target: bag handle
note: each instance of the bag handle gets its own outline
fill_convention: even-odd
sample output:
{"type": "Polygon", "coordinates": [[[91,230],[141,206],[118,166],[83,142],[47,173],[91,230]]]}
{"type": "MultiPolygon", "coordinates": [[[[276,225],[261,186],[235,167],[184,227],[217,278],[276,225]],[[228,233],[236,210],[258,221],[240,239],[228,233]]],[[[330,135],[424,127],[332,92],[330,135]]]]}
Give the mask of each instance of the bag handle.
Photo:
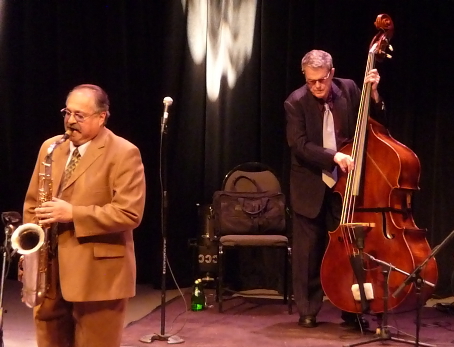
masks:
{"type": "Polygon", "coordinates": [[[237,191],[236,189],[236,185],[239,180],[241,179],[245,179],[249,181],[256,187],[257,191],[258,192],[262,192],[262,190],[255,180],[247,176],[243,175],[238,175],[234,180],[231,185],[231,191],[237,191]]]}
{"type": "Polygon", "coordinates": [[[258,208],[259,209],[250,211],[246,210],[244,204],[245,198],[238,198],[238,202],[239,202],[243,211],[244,212],[252,217],[262,213],[265,209],[268,203],[269,199],[270,198],[264,197],[260,199],[261,202],[259,206],[258,204],[258,208]]]}

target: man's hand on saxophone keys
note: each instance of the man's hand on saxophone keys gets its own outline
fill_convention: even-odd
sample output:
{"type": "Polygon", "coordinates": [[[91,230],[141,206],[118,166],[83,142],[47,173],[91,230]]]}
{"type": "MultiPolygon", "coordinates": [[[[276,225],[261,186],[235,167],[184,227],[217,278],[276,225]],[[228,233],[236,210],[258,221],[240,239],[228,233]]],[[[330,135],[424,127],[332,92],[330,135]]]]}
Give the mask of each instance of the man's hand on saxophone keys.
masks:
{"type": "Polygon", "coordinates": [[[39,218],[42,224],[49,224],[58,222],[63,223],[71,222],[73,218],[72,217],[72,205],[65,201],[55,197],[50,201],[44,202],[41,207],[35,209],[36,216],[39,218]]]}

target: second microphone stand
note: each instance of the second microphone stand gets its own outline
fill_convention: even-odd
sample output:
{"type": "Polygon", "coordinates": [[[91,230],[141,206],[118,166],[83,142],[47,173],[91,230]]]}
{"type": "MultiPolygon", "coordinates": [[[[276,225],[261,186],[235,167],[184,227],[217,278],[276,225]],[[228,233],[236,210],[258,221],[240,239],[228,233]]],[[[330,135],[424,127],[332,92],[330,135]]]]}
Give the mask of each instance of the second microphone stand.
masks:
{"type": "Polygon", "coordinates": [[[381,341],[391,341],[419,346],[432,347],[436,347],[435,345],[419,342],[419,329],[420,321],[419,321],[421,302],[421,287],[423,283],[434,286],[431,282],[424,281],[421,277],[419,282],[415,283],[417,299],[417,328],[416,339],[415,341],[407,340],[391,336],[391,334],[388,328],[388,305],[389,295],[388,282],[389,276],[391,269],[407,275],[411,275],[406,272],[398,268],[391,264],[378,259],[366,253],[362,253],[367,256],[372,260],[378,263],[382,266],[382,272],[385,279],[383,286],[383,310],[381,322],[379,328],[380,332],[378,336],[367,341],[346,345],[343,347],[351,347],[363,345],[381,341]]]}
{"type": "MultiPolygon", "coordinates": [[[[385,279],[383,283],[383,309],[382,317],[379,328],[380,332],[379,336],[367,341],[346,345],[343,347],[351,347],[363,345],[380,341],[392,341],[410,344],[415,344],[415,346],[437,347],[433,345],[419,342],[420,318],[420,311],[422,306],[421,289],[423,283],[435,287],[435,284],[424,280],[420,275],[421,270],[429,260],[432,256],[433,257],[440,247],[436,247],[430,256],[410,274],[385,261],[378,259],[363,251],[364,249],[364,225],[354,225],[353,228],[356,238],[357,246],[361,255],[365,255],[373,261],[381,265],[383,274],[385,279]],[[393,294],[395,298],[399,293],[412,279],[416,279],[415,282],[417,300],[417,315],[416,340],[412,341],[393,337],[389,331],[388,326],[389,277],[391,269],[409,276],[393,294]]],[[[454,232],[453,231],[447,239],[449,239],[454,232]]]]}
{"type": "Polygon", "coordinates": [[[416,325],[416,346],[427,346],[427,344],[423,344],[419,343],[420,319],[420,314],[422,306],[421,298],[421,290],[422,284],[427,282],[423,280],[421,276],[421,272],[428,262],[445,246],[454,238],[454,229],[440,244],[434,247],[430,255],[418,266],[414,270],[411,274],[407,274],[407,277],[393,294],[392,293],[393,297],[397,297],[403,289],[403,288],[411,283],[414,283],[418,297],[418,301],[416,325]]]}
{"type": "Polygon", "coordinates": [[[0,347],[4,347],[3,334],[3,328],[4,314],[6,311],[3,307],[4,285],[7,274],[6,265],[11,259],[14,254],[10,243],[11,236],[15,229],[21,222],[21,217],[19,213],[14,211],[10,212],[3,212],[1,215],[2,221],[4,225],[5,235],[4,243],[2,248],[3,254],[3,259],[1,275],[0,290],[0,347]]]}

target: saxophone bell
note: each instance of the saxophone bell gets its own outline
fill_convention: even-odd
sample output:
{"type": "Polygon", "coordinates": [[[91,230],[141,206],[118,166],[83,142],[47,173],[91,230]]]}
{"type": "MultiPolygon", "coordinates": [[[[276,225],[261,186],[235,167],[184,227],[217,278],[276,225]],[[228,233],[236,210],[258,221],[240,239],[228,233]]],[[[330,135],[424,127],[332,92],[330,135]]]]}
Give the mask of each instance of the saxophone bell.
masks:
{"type": "Polygon", "coordinates": [[[45,233],[43,229],[38,225],[33,223],[27,223],[20,226],[15,230],[11,236],[11,247],[19,253],[24,255],[33,253],[39,250],[44,243],[45,239],[45,233]]]}

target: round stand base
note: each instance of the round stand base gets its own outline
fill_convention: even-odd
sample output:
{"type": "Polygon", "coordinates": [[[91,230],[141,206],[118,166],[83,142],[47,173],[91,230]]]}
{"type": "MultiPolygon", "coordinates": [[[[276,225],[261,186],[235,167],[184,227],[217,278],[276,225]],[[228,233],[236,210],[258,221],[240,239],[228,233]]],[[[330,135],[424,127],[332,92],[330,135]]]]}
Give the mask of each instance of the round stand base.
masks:
{"type": "Polygon", "coordinates": [[[151,343],[155,341],[167,341],[168,344],[177,344],[182,343],[185,341],[183,339],[176,335],[166,335],[156,334],[153,334],[149,335],[145,335],[140,338],[139,341],[147,343],[151,343]]]}

